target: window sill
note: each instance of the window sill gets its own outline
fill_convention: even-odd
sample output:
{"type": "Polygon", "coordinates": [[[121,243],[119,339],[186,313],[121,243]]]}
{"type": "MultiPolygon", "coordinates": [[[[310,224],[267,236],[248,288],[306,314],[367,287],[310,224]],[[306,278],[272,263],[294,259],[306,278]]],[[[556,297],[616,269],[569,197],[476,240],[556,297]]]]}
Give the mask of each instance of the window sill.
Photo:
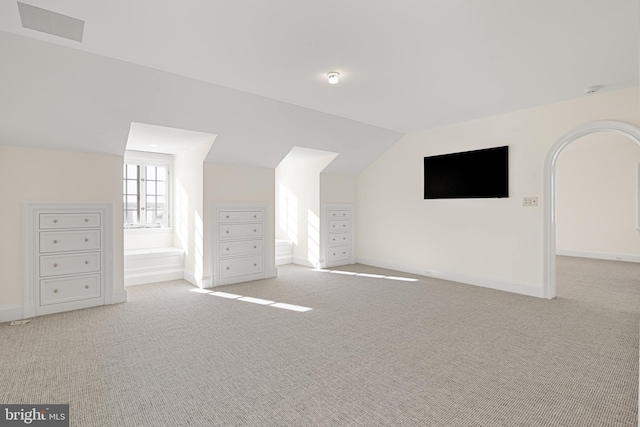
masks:
{"type": "Polygon", "coordinates": [[[154,234],[169,233],[173,233],[173,228],[167,227],[162,228],[160,227],[153,228],[152,226],[148,228],[124,228],[125,234],[154,234]]]}

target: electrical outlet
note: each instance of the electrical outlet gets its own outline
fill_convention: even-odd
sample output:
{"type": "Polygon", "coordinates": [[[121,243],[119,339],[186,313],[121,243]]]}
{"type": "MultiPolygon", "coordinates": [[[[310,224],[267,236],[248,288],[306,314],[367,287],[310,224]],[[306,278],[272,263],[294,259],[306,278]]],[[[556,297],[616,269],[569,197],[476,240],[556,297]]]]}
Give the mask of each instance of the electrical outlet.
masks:
{"type": "Polygon", "coordinates": [[[523,197],[523,206],[529,207],[538,206],[538,197],[523,197]]]}

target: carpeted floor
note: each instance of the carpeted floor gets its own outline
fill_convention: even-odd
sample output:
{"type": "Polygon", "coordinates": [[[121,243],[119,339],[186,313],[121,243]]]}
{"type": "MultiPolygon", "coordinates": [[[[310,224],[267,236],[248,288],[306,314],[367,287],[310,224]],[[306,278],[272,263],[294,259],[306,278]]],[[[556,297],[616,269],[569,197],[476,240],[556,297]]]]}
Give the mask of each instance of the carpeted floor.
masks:
{"type": "Polygon", "coordinates": [[[313,308],[305,313],[200,293],[183,281],[129,287],[129,303],[40,317],[23,326],[0,325],[0,403],[70,403],[73,426],[583,426],[636,426],[638,415],[638,327],[640,319],[640,264],[559,257],[558,262],[558,298],[550,301],[358,265],[344,267],[339,270],[389,276],[416,277],[417,282],[315,271],[297,266],[279,266],[279,278],[215,288],[222,292],[313,308]]]}

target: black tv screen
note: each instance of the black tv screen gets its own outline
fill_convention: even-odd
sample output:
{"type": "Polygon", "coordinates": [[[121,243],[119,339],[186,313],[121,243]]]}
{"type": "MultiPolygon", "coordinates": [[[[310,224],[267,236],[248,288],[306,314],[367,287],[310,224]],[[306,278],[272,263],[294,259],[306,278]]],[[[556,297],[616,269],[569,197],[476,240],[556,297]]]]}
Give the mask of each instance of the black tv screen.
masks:
{"type": "Polygon", "coordinates": [[[488,198],[503,198],[508,197],[508,183],[509,179],[508,166],[508,146],[499,147],[449,154],[424,157],[424,199],[488,198]]]}

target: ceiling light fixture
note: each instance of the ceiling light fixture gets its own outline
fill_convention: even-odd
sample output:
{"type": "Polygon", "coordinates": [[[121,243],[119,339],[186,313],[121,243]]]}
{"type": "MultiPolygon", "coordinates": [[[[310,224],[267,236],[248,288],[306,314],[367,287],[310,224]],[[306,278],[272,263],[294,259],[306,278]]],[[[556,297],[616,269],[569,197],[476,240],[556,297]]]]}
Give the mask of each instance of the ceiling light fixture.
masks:
{"type": "Polygon", "coordinates": [[[328,79],[328,83],[334,85],[338,83],[340,74],[337,72],[329,72],[327,75],[328,79]]]}

